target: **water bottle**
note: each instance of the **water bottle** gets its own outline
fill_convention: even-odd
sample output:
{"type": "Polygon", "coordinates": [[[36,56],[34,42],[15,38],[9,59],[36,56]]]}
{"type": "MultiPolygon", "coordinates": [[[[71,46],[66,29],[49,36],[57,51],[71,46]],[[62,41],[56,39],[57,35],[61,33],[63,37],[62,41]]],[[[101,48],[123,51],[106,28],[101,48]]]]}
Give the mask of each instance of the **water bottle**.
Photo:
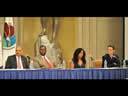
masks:
{"type": "Polygon", "coordinates": [[[124,59],[123,62],[123,68],[126,68],[126,63],[124,59]]]}
{"type": "Polygon", "coordinates": [[[32,61],[31,59],[30,65],[30,69],[34,69],[33,59],[32,61]]]}
{"type": "Polygon", "coordinates": [[[63,59],[62,68],[62,69],[66,69],[66,65],[64,60],[63,59]]]}
{"type": "Polygon", "coordinates": [[[107,68],[107,60],[105,60],[104,63],[104,68],[107,68]]]}

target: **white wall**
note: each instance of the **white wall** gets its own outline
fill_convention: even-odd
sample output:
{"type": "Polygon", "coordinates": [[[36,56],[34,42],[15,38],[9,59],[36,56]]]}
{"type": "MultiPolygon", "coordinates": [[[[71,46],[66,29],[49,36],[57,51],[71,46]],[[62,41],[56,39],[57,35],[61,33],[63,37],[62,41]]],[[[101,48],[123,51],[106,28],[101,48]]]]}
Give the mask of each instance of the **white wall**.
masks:
{"type": "Polygon", "coordinates": [[[125,17],[125,59],[128,59],[128,17],[125,17]]]}

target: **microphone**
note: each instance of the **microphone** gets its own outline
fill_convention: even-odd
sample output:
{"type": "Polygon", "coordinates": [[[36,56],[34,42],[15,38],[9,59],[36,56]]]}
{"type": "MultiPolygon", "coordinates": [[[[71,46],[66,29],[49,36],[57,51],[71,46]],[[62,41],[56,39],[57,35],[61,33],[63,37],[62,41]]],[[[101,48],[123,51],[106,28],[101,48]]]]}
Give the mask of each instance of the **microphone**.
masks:
{"type": "Polygon", "coordinates": [[[27,58],[28,63],[30,64],[31,57],[30,56],[26,56],[27,58]]]}
{"type": "Polygon", "coordinates": [[[26,57],[30,60],[31,59],[30,56],[28,56],[26,57]]]}
{"type": "Polygon", "coordinates": [[[91,61],[95,61],[94,60],[93,56],[90,56],[91,61]]]}
{"type": "Polygon", "coordinates": [[[93,56],[88,57],[91,59],[91,68],[93,68],[93,63],[94,59],[93,56]]]}

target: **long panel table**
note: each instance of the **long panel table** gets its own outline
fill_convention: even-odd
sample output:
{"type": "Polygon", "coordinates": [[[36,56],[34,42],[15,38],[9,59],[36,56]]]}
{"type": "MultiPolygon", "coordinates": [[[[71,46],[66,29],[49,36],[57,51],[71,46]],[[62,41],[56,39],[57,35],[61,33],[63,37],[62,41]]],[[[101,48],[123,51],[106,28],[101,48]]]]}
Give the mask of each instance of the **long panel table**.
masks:
{"type": "Polygon", "coordinates": [[[128,78],[128,68],[108,68],[110,69],[106,68],[107,69],[101,68],[98,69],[94,68],[89,68],[87,69],[64,69],[66,70],[60,69],[51,69],[35,70],[7,70],[1,69],[0,72],[0,79],[35,79],[33,80],[38,79],[55,79],[53,80],[60,79],[87,79],[91,80],[92,79],[101,79],[99,80],[106,79],[113,79],[111,80],[118,79],[124,79],[128,78]]]}

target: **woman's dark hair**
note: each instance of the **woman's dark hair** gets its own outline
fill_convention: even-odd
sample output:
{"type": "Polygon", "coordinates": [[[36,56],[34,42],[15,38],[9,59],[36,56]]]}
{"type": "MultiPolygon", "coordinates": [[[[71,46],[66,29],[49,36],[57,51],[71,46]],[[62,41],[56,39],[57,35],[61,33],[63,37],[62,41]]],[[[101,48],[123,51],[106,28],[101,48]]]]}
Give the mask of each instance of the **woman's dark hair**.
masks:
{"type": "Polygon", "coordinates": [[[86,61],[85,58],[86,54],[84,50],[85,49],[79,48],[75,50],[72,61],[76,64],[78,63],[78,56],[81,51],[83,51],[83,55],[82,60],[85,65],[86,61]]]}

